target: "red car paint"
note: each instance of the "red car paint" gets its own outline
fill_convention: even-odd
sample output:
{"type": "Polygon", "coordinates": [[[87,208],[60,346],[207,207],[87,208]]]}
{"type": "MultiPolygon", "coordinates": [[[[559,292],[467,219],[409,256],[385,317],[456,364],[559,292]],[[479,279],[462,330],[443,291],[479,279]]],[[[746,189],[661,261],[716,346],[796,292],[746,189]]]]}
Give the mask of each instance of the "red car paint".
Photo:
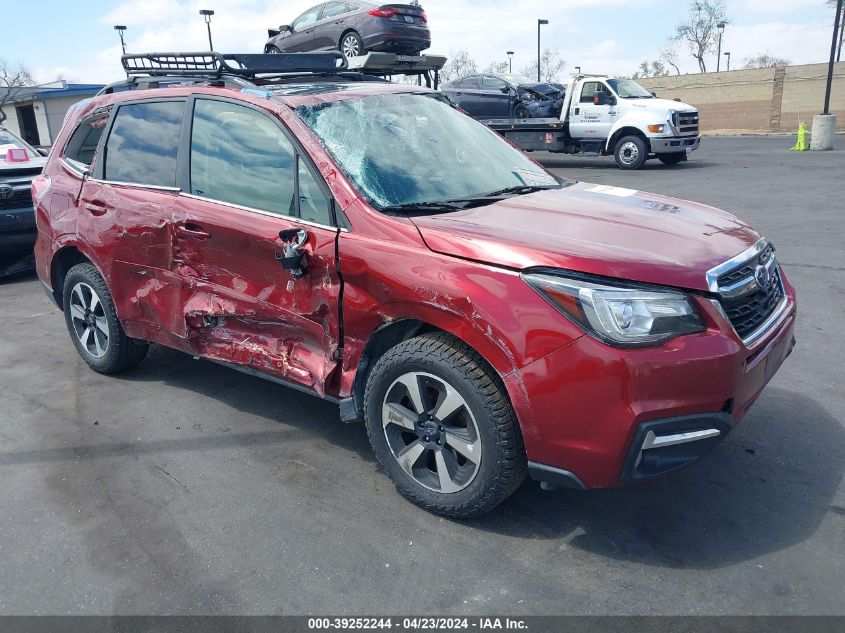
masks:
{"type": "MultiPolygon", "coordinates": [[[[241,365],[334,399],[353,397],[368,342],[394,324],[414,321],[449,333],[476,349],[503,380],[523,433],[528,460],[573,472],[588,487],[618,485],[628,447],[639,422],[679,415],[720,412],[730,400],[732,421],[739,421],[790,350],[795,317],[794,291],[784,279],[788,307],[764,337],[746,347],[710,299],[705,272],[752,246],[761,237],[735,217],[709,207],[652,194],[584,184],[521,196],[472,210],[410,219],[386,215],[368,206],[309,129],[293,111],[296,106],[383,93],[417,91],[413,87],[374,83],[352,89],[266,98],[214,86],[154,89],[155,99],[201,94],[239,99],[279,118],[311,157],[351,227],[349,231],[304,225],[295,218],[256,215],[177,192],[84,179],[54,151],[39,183],[37,263],[39,277],[56,298],[61,291],[62,258],[72,251],[91,261],[105,276],[126,334],[204,357],[241,365]],[[647,349],[620,349],[597,341],[557,311],[520,277],[520,271],[535,265],[686,289],[706,321],[707,329],[647,349]],[[307,228],[310,266],[305,279],[293,282],[277,261],[280,229],[307,228]]],[[[63,148],[77,120],[98,109],[143,95],[136,90],[95,98],[72,113],[55,145],[63,148]]]]}

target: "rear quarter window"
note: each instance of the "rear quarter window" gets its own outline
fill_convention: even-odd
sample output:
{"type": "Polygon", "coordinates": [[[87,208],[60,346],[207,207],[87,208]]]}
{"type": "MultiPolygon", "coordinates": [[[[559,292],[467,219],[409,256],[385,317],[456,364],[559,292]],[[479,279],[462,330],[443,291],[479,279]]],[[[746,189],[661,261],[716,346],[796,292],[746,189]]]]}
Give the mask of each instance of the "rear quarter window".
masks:
{"type": "Polygon", "coordinates": [[[81,122],[71,135],[64,149],[63,157],[69,161],[77,167],[84,168],[90,167],[94,159],[99,142],[106,127],[109,116],[109,112],[103,112],[87,118],[81,122]]]}
{"type": "Polygon", "coordinates": [[[177,158],[184,105],[183,101],[125,104],[118,109],[105,149],[104,162],[104,179],[108,181],[167,187],[176,187],[177,158]]]}

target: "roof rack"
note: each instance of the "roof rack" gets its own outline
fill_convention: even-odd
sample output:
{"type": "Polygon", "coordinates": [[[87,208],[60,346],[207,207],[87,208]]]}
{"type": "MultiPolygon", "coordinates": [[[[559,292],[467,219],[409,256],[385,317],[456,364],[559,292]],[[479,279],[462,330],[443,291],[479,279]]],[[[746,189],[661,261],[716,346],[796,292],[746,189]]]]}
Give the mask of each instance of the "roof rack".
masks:
{"type": "Polygon", "coordinates": [[[253,78],[257,75],[297,73],[334,73],[348,68],[346,58],[338,51],[310,53],[268,54],[226,54],[211,52],[123,54],[121,61],[128,78],[134,75],[180,77],[198,77],[218,79],[225,75],[253,78]]]}

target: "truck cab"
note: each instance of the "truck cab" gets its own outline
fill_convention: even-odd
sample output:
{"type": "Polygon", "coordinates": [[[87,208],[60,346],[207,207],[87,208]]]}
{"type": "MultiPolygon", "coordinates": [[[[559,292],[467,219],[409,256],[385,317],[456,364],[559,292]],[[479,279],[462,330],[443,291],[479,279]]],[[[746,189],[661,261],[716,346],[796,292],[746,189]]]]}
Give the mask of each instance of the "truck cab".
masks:
{"type": "Polygon", "coordinates": [[[681,102],[658,98],[632,79],[614,78],[602,75],[576,75],[572,80],[567,91],[561,118],[566,125],[568,140],[571,144],[570,151],[586,151],[593,149],[604,154],[613,154],[619,167],[623,169],[638,169],[652,156],[667,164],[673,164],[683,160],[700,145],[698,110],[681,102]]]}

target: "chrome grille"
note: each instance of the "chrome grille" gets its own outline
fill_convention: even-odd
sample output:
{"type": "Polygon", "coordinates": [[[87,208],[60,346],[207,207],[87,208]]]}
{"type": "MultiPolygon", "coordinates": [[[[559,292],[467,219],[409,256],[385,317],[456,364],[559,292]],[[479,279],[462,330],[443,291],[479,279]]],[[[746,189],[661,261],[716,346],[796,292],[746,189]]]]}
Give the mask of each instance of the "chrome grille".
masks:
{"type": "Polygon", "coordinates": [[[776,318],[776,314],[785,304],[785,293],[779,266],[776,259],[774,246],[762,239],[744,258],[739,256],[713,270],[708,276],[711,280],[711,290],[718,293],[721,307],[737,334],[744,342],[749,343],[761,336],[776,318]]]}
{"type": "Polygon", "coordinates": [[[13,209],[29,207],[33,207],[33,202],[31,192],[29,188],[21,190],[16,190],[10,198],[0,198],[0,209],[13,209]]]}
{"type": "Polygon", "coordinates": [[[697,135],[699,131],[699,115],[697,111],[693,111],[689,112],[679,112],[675,114],[676,118],[676,127],[680,135],[697,135]]]}

